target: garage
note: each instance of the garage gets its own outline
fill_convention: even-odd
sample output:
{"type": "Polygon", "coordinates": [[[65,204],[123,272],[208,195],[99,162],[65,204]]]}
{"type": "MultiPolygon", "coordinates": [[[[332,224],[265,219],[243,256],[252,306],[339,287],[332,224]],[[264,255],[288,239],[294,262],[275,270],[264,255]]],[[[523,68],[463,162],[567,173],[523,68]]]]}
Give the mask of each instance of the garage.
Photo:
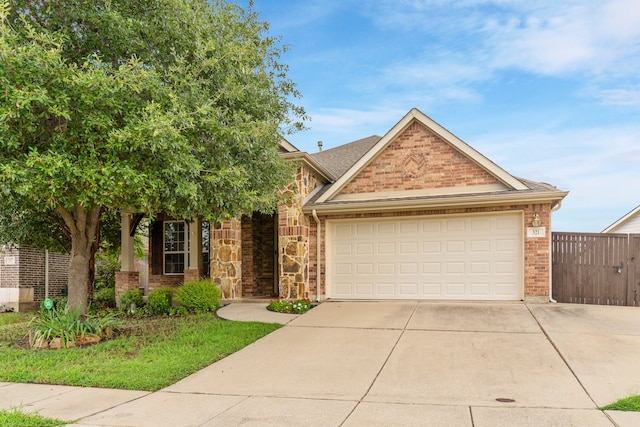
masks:
{"type": "Polygon", "coordinates": [[[348,220],[328,221],[327,286],[328,297],[336,299],[423,299],[446,300],[520,300],[523,296],[523,219],[521,211],[504,213],[455,215],[435,217],[403,217],[348,220]]]}

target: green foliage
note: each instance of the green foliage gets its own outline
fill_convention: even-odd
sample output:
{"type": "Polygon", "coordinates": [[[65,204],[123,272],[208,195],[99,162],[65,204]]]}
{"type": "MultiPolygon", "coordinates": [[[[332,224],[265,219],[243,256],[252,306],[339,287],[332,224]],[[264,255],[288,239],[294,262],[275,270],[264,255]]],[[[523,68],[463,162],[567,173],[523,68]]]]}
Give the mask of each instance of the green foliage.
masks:
{"type": "Polygon", "coordinates": [[[49,310],[41,310],[38,316],[34,317],[30,323],[30,345],[33,347],[39,347],[42,342],[56,338],[60,338],[64,347],[67,347],[69,342],[76,341],[77,337],[82,335],[86,336],[89,335],[101,338],[105,328],[109,327],[116,329],[121,325],[114,313],[103,317],[82,316],[79,311],[66,306],[64,309],[60,310],[56,308],[49,310]]]}
{"type": "Polygon", "coordinates": [[[163,212],[176,218],[201,218],[215,221],[255,211],[271,212],[284,194],[280,191],[291,179],[293,169],[277,154],[282,135],[302,128],[306,113],[290,101],[300,96],[279,58],[284,50],[276,38],[268,36],[268,24],[259,20],[256,12],[223,0],[79,2],[75,0],[58,0],[51,5],[36,1],[22,0],[0,1],[0,167],[0,240],[51,248],[75,248],[70,257],[69,302],[83,312],[86,307],[91,255],[102,234],[105,213],[126,208],[151,215],[163,212]]]}
{"type": "Polygon", "coordinates": [[[304,313],[312,308],[310,300],[305,298],[292,301],[290,300],[280,300],[282,299],[271,300],[267,308],[272,311],[283,313],[287,313],[300,314],[304,313]]]}
{"type": "Polygon", "coordinates": [[[169,287],[155,289],[148,294],[147,302],[151,314],[165,315],[172,313],[172,302],[174,291],[174,289],[169,287]]]}
{"type": "Polygon", "coordinates": [[[96,290],[98,290],[104,287],[115,287],[115,273],[120,270],[121,266],[119,258],[119,250],[114,250],[112,244],[103,244],[101,248],[96,253],[96,272],[94,286],[96,290]]]}
{"type": "MultiPolygon", "coordinates": [[[[66,297],[58,297],[53,299],[55,309],[59,311],[65,310],[68,305],[68,298],[66,297]]],[[[41,305],[41,310],[45,310],[42,304],[41,305]]]]}
{"type": "Polygon", "coordinates": [[[602,410],[610,410],[627,411],[640,412],[640,395],[634,395],[618,400],[618,401],[598,409],[602,410]]]}
{"type": "Polygon", "coordinates": [[[116,306],[115,287],[102,287],[94,292],[93,299],[95,309],[96,308],[104,309],[105,308],[115,308],[116,306]]]}
{"type": "Polygon", "coordinates": [[[131,308],[134,304],[136,308],[144,306],[143,293],[140,289],[130,289],[123,293],[119,301],[121,310],[128,312],[131,308]]]}
{"type": "Polygon", "coordinates": [[[43,417],[37,414],[28,414],[21,412],[19,408],[14,408],[9,410],[3,409],[0,410],[0,425],[6,427],[51,427],[62,426],[73,422],[69,422],[51,418],[43,417]]]}
{"type": "Polygon", "coordinates": [[[188,282],[177,289],[175,299],[180,306],[188,312],[200,313],[214,310],[219,307],[220,295],[219,289],[209,280],[203,278],[203,280],[188,282]]]}
{"type": "Polygon", "coordinates": [[[225,357],[277,329],[281,325],[252,322],[221,321],[209,314],[181,317],[155,317],[149,318],[127,317],[125,325],[117,337],[89,346],[59,351],[33,351],[22,348],[15,343],[24,335],[24,329],[17,325],[11,325],[0,329],[0,381],[9,382],[37,383],[157,391],[225,357]],[[15,329],[15,333],[10,337],[5,329],[15,329]]]}

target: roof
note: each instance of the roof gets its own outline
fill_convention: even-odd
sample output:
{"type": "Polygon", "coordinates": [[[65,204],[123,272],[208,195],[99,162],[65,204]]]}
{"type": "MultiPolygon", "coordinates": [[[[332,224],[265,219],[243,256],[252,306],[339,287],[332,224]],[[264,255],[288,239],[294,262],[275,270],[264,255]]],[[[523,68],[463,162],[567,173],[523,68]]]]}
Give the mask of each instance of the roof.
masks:
{"type": "Polygon", "coordinates": [[[311,155],[317,162],[321,164],[337,178],[341,177],[345,173],[377,143],[382,137],[375,135],[327,150],[312,154],[311,155]]]}
{"type": "Polygon", "coordinates": [[[613,233],[617,232],[620,228],[634,220],[637,216],[640,217],[640,204],[625,215],[603,230],[603,233],[613,233]]]}
{"type": "Polygon", "coordinates": [[[341,212],[373,210],[380,211],[404,208],[431,208],[449,206],[483,206],[510,203],[559,202],[568,194],[551,185],[516,177],[510,174],[418,110],[414,108],[406,115],[386,134],[382,137],[375,135],[327,150],[312,154],[311,158],[334,176],[335,180],[327,184],[306,201],[304,211],[316,210],[327,212],[341,212]],[[416,120],[458,151],[496,178],[500,184],[490,186],[458,189],[453,193],[438,192],[433,189],[398,192],[381,192],[343,196],[338,193],[406,129],[416,120]]]}

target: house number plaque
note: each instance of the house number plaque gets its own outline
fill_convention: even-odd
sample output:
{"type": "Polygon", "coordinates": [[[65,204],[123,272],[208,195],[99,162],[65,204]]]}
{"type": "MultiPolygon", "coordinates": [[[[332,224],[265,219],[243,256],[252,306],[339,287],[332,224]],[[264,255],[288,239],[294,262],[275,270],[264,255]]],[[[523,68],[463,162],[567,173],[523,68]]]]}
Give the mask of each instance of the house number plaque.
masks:
{"type": "Polygon", "coordinates": [[[527,227],[526,231],[527,233],[527,238],[532,238],[545,237],[546,235],[546,228],[541,226],[542,227],[527,227]]]}

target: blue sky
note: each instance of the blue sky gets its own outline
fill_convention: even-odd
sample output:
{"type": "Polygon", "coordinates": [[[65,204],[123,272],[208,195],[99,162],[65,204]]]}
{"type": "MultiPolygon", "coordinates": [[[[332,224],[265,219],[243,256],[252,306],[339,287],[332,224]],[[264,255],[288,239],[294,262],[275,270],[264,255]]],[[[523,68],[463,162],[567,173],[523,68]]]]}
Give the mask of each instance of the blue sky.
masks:
{"type": "Polygon", "coordinates": [[[269,22],[271,36],[280,36],[290,50],[280,59],[290,67],[289,74],[304,97],[296,102],[304,107],[310,117],[309,130],[286,138],[303,151],[316,152],[318,139],[323,141],[325,149],[375,134],[383,135],[414,106],[515,176],[550,183],[570,193],[553,217],[553,230],[598,232],[640,204],[640,0],[254,0],[254,8],[262,20],[269,22]]]}

